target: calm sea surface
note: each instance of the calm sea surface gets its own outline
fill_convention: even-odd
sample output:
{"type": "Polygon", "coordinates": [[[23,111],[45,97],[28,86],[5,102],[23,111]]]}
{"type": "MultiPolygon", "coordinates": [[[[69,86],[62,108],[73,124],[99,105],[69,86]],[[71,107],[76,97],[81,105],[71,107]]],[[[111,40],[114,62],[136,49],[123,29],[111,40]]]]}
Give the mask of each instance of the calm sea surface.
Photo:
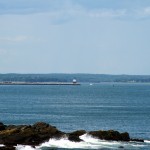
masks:
{"type": "Polygon", "coordinates": [[[125,131],[129,132],[131,137],[142,138],[146,140],[150,140],[150,84],[146,84],[138,83],[134,84],[128,83],[102,83],[93,85],[87,84],[83,84],[80,86],[64,86],[28,85],[18,85],[12,86],[14,85],[0,85],[0,121],[6,124],[32,124],[38,121],[43,121],[55,126],[59,129],[63,131],[71,131],[80,129],[84,129],[88,131],[93,130],[101,130],[99,129],[107,130],[111,129],[116,130],[123,132],[125,131]]]}

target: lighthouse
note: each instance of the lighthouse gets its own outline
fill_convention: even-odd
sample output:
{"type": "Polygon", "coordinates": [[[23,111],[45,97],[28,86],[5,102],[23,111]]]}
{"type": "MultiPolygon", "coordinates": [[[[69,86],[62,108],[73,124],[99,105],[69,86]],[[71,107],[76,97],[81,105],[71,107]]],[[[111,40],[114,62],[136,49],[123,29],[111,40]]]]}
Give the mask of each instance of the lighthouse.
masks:
{"type": "Polygon", "coordinates": [[[77,83],[77,80],[75,79],[73,79],[72,83],[75,84],[77,83]]]}

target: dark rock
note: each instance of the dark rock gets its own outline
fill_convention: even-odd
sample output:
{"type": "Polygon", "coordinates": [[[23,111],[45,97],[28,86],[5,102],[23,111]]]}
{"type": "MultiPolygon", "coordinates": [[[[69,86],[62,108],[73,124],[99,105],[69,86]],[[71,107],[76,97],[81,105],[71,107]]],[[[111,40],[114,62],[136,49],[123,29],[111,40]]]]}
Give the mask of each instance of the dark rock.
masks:
{"type": "Polygon", "coordinates": [[[105,140],[121,141],[129,141],[130,139],[129,134],[125,132],[126,133],[120,133],[117,131],[112,130],[104,131],[101,130],[97,131],[92,131],[88,133],[94,137],[105,140]]]}
{"type": "Polygon", "coordinates": [[[24,145],[39,145],[39,144],[48,140],[51,138],[55,137],[56,138],[62,138],[60,137],[64,135],[64,133],[60,131],[55,127],[51,126],[48,124],[41,122],[39,122],[33,125],[34,126],[28,125],[30,126],[25,125],[17,126],[9,126],[4,130],[0,131],[0,144],[9,145],[23,144],[24,145]]]}
{"type": "Polygon", "coordinates": [[[75,142],[79,142],[84,141],[82,140],[77,136],[73,135],[69,135],[68,138],[68,140],[75,142]]]}
{"type": "Polygon", "coordinates": [[[144,142],[144,140],[142,139],[130,139],[130,141],[137,142],[144,142]]]}
{"type": "Polygon", "coordinates": [[[84,130],[79,130],[75,131],[68,134],[70,135],[80,136],[86,133],[86,131],[84,130]]]}
{"type": "Polygon", "coordinates": [[[121,137],[121,141],[130,141],[130,138],[129,133],[125,132],[124,133],[120,133],[121,137]]]}
{"type": "MultiPolygon", "coordinates": [[[[2,123],[0,123],[0,144],[3,144],[7,146],[3,147],[0,147],[0,150],[12,150],[15,148],[12,146],[16,146],[18,144],[34,146],[36,146],[44,142],[49,140],[51,138],[56,138],[58,139],[67,136],[70,141],[79,142],[83,141],[79,138],[79,137],[87,132],[84,130],[79,130],[74,132],[68,133],[66,133],[62,132],[55,127],[43,122],[39,122],[32,125],[11,125],[7,126],[2,123]]],[[[120,132],[112,130],[104,131],[101,130],[97,131],[92,131],[88,133],[94,137],[105,140],[120,141],[129,141],[140,142],[144,142],[144,140],[140,139],[130,139],[129,135],[127,132],[123,133],[118,133],[120,132]]]]}
{"type": "Polygon", "coordinates": [[[39,122],[35,123],[32,127],[38,130],[38,129],[45,128],[49,127],[50,125],[46,123],[42,122],[39,122]]]}
{"type": "Polygon", "coordinates": [[[5,126],[6,127],[1,121],[0,123],[0,131],[5,130],[5,126]]]}
{"type": "Polygon", "coordinates": [[[0,150],[15,150],[15,147],[11,146],[10,147],[8,146],[3,146],[5,147],[0,147],[0,150]]]}
{"type": "Polygon", "coordinates": [[[77,130],[79,131],[72,132],[68,134],[68,139],[71,141],[75,142],[79,142],[84,141],[82,140],[78,137],[86,133],[86,131],[84,130],[77,130]]]}
{"type": "Polygon", "coordinates": [[[8,130],[16,128],[16,126],[14,125],[9,125],[4,129],[7,130],[8,130]]]}

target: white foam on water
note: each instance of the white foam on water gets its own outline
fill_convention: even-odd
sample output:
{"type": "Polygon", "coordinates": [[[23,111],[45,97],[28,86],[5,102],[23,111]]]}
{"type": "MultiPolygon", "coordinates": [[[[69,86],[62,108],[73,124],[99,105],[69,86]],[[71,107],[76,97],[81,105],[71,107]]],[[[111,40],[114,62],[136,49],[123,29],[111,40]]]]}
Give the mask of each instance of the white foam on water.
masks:
{"type": "Polygon", "coordinates": [[[34,148],[30,147],[32,146],[28,146],[18,145],[16,148],[16,150],[40,150],[45,147],[55,148],[76,149],[102,149],[107,148],[105,149],[110,149],[114,150],[122,148],[129,150],[136,150],[142,147],[145,147],[144,143],[130,142],[125,142],[109,141],[101,140],[94,138],[91,136],[87,134],[83,134],[85,135],[80,136],[80,139],[84,140],[80,142],[75,142],[69,141],[67,137],[66,137],[59,139],[51,139],[47,142],[43,143],[40,145],[34,148]]]}
{"type": "Polygon", "coordinates": [[[68,140],[68,138],[63,138],[58,140],[56,139],[51,139],[47,142],[42,144],[41,146],[40,144],[40,149],[41,147],[45,147],[60,148],[70,148],[70,149],[74,148],[89,149],[96,149],[100,148],[100,145],[96,144],[93,144],[85,142],[86,141],[80,142],[73,142],[68,140]]]}
{"type": "Polygon", "coordinates": [[[81,139],[86,143],[90,144],[92,149],[93,149],[93,145],[96,146],[97,149],[102,148],[106,148],[113,149],[118,147],[122,145],[119,144],[119,142],[111,142],[103,140],[100,140],[96,138],[94,138],[88,134],[83,134],[85,135],[80,136],[80,140],[81,139]]]}
{"type": "Polygon", "coordinates": [[[150,143],[150,140],[144,140],[145,143],[150,143]]]}
{"type": "Polygon", "coordinates": [[[39,150],[41,149],[34,148],[30,146],[21,145],[17,145],[16,148],[16,150],[39,150]]]}
{"type": "Polygon", "coordinates": [[[0,147],[4,147],[6,145],[0,144],[0,147]]]}

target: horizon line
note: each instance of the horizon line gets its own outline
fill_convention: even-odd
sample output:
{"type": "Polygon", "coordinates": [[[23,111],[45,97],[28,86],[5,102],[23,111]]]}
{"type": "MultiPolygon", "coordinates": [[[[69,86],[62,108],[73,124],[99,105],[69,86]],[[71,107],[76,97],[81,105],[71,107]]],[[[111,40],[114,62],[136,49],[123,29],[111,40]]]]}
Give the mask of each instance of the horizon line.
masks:
{"type": "Polygon", "coordinates": [[[111,74],[107,73],[109,74],[105,73],[0,73],[0,75],[7,75],[11,74],[20,75],[41,75],[56,74],[61,74],[59,75],[64,74],[68,74],[69,75],[74,74],[78,74],[81,75],[79,74],[84,75],[105,75],[120,76],[150,76],[150,74],[111,74]]]}

